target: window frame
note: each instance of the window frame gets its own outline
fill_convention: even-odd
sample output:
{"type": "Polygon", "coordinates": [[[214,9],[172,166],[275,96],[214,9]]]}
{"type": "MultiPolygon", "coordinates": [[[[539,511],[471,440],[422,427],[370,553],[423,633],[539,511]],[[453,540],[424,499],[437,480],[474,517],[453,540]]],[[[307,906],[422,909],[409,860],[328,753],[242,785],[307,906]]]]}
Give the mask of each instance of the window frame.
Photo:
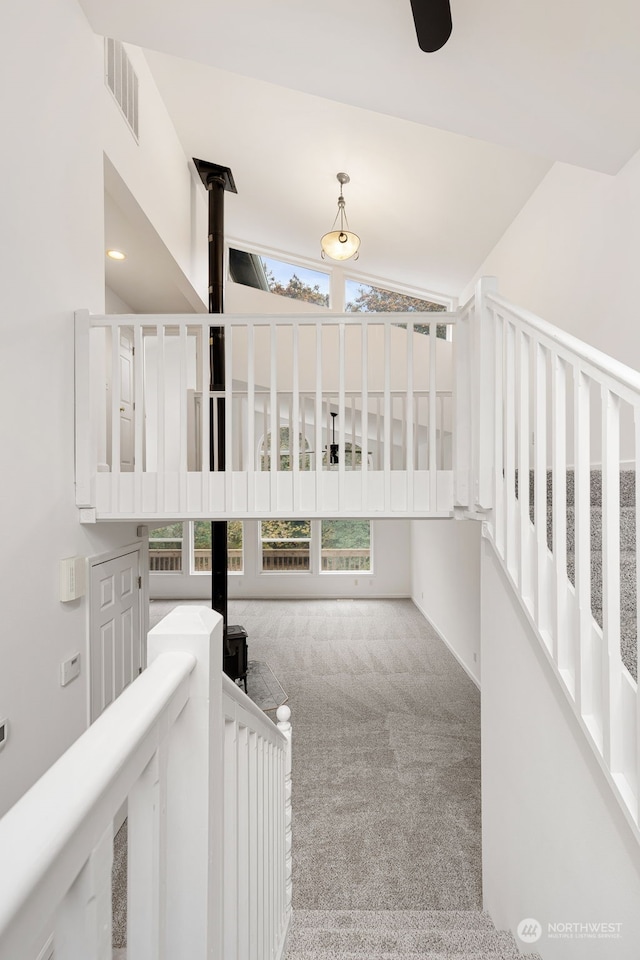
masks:
{"type": "Polygon", "coordinates": [[[268,570],[264,568],[263,559],[263,546],[262,527],[263,519],[259,519],[256,525],[257,547],[257,572],[259,576],[308,576],[316,573],[314,558],[314,535],[313,526],[316,521],[302,518],[281,518],[285,520],[293,519],[309,523],[309,537],[291,538],[283,538],[293,542],[298,541],[309,544],[309,565],[308,569],[277,570],[268,570]]]}
{"type": "Polygon", "coordinates": [[[373,522],[370,518],[354,518],[335,517],[331,518],[325,518],[315,521],[318,525],[318,533],[317,537],[318,547],[318,572],[320,576],[342,576],[346,575],[356,577],[373,575],[374,571],[374,545],[373,522]],[[322,525],[325,521],[342,521],[353,519],[363,523],[365,522],[369,524],[369,569],[365,570],[322,570],[322,525]]]}
{"type": "Polygon", "coordinates": [[[154,537],[153,534],[160,530],[172,525],[171,523],[166,523],[150,531],[148,535],[148,548],[149,560],[148,565],[149,573],[153,575],[166,576],[182,576],[186,575],[188,571],[185,567],[185,527],[189,526],[190,521],[174,521],[174,523],[181,523],[182,529],[182,538],[170,538],[154,537]],[[158,542],[181,542],[180,570],[151,570],[151,559],[153,551],[152,545],[155,539],[158,542]]]}
{"type": "MultiPolygon", "coordinates": [[[[199,577],[206,576],[211,577],[211,571],[201,570],[199,571],[195,569],[195,522],[213,522],[211,521],[201,521],[191,520],[186,522],[188,522],[190,530],[189,557],[190,561],[188,575],[199,577]]],[[[240,522],[242,529],[242,570],[227,570],[227,575],[234,577],[243,576],[245,572],[245,528],[244,521],[234,518],[234,522],[240,522]]]]}

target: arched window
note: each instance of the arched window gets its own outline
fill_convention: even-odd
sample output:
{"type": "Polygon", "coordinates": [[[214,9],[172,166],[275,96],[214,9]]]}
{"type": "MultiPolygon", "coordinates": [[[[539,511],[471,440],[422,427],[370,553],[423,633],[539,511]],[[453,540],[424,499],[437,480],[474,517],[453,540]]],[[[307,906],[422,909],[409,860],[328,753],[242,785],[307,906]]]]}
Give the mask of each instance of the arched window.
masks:
{"type": "MultiPolygon", "coordinates": [[[[287,425],[279,429],[279,455],[277,469],[281,471],[290,471],[292,467],[292,457],[293,453],[290,442],[290,430],[287,425]]],[[[268,472],[271,468],[271,455],[272,449],[271,430],[261,440],[258,449],[258,461],[260,465],[260,470],[268,472]]],[[[299,433],[299,470],[311,470],[311,453],[309,441],[299,433]]]]}

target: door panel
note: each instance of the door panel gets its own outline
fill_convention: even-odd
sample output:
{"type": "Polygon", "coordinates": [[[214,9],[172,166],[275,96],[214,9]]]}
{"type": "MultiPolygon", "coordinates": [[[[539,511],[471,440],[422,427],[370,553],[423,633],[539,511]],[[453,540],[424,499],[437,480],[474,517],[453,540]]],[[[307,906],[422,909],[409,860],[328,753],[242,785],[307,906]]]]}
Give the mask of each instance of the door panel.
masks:
{"type": "Polygon", "coordinates": [[[143,658],[143,639],[141,634],[140,597],[139,579],[140,573],[140,550],[136,549],[121,556],[91,567],[90,651],[90,714],[92,722],[107,707],[138,674],[143,658]]]}

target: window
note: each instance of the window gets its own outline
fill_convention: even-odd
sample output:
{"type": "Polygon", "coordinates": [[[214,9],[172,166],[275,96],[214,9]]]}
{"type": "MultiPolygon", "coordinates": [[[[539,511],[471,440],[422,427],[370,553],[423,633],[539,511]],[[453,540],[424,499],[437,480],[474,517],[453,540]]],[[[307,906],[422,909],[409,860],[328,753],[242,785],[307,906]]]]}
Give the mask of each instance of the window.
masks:
{"type": "MultiPolygon", "coordinates": [[[[194,573],[205,573],[211,571],[211,521],[194,521],[193,526],[193,552],[192,569],[194,573]]],[[[228,554],[227,569],[229,573],[243,573],[243,521],[233,520],[227,522],[227,538],[228,554]]]]}
{"type": "MultiPolygon", "coordinates": [[[[370,285],[353,279],[347,279],[345,283],[346,312],[365,312],[369,313],[386,312],[446,312],[446,306],[431,301],[414,297],[384,288],[370,285]]],[[[436,337],[447,340],[447,325],[439,324],[436,329],[436,337]]],[[[424,324],[414,324],[414,331],[429,335],[429,326],[424,324]]]]}
{"type": "Polygon", "coordinates": [[[266,572],[309,572],[310,565],[311,522],[303,520],[266,520],[260,522],[260,533],[262,564],[262,570],[266,572]]]}
{"type": "Polygon", "coordinates": [[[181,573],[183,568],[182,561],[183,533],[183,523],[177,523],[152,530],[149,537],[149,572],[181,573]]]}
{"type": "Polygon", "coordinates": [[[273,258],[229,248],[229,270],[231,278],[234,282],[260,289],[282,296],[324,307],[329,307],[330,274],[324,272],[289,263],[273,258]]]}
{"type": "MultiPolygon", "coordinates": [[[[290,444],[290,434],[289,427],[279,427],[280,441],[279,462],[276,468],[282,471],[288,471],[292,469],[292,458],[293,450],[290,444]]],[[[269,431],[260,443],[259,456],[260,470],[268,472],[271,468],[271,432],[269,431]]],[[[310,447],[308,440],[300,432],[299,437],[299,470],[310,470],[311,466],[310,447]]]]}
{"type": "Polygon", "coordinates": [[[371,539],[370,520],[321,520],[321,571],[326,572],[371,571],[371,539]]]}

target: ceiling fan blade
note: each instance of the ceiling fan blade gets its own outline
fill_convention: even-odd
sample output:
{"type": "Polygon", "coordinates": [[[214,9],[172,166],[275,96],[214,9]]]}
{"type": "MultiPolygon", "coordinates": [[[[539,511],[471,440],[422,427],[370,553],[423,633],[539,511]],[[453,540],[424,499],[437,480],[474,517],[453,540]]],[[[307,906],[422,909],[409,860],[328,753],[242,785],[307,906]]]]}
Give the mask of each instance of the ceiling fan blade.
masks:
{"type": "Polygon", "coordinates": [[[412,11],[419,45],[420,49],[425,52],[435,52],[445,45],[452,32],[452,20],[449,0],[411,0],[412,11]]]}

